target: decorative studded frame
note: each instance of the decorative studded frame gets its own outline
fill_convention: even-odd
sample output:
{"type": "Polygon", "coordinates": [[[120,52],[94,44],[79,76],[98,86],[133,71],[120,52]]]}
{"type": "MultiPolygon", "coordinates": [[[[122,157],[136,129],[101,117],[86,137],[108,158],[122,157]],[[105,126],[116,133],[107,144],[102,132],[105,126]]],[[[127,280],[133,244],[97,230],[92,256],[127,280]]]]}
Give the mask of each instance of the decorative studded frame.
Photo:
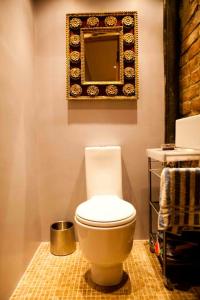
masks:
{"type": "Polygon", "coordinates": [[[113,13],[98,13],[70,14],[66,15],[66,87],[67,100],[136,100],[138,97],[138,39],[137,16],[137,12],[115,12],[113,13]],[[105,81],[85,81],[85,74],[84,66],[85,64],[84,43],[83,32],[99,32],[108,32],[112,31],[119,33],[119,49],[120,71],[120,80],[111,82],[105,81]]]}

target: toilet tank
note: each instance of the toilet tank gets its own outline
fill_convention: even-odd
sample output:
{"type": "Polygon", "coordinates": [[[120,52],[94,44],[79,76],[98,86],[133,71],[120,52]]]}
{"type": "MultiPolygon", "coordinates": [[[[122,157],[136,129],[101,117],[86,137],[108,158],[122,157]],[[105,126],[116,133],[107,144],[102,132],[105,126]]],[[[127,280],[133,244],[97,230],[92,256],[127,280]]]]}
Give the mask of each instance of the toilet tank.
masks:
{"type": "Polygon", "coordinates": [[[86,179],[87,195],[88,199],[95,195],[109,195],[111,194],[116,195],[122,198],[122,178],[121,155],[121,146],[107,146],[103,147],[85,147],[85,159],[86,179]]]}

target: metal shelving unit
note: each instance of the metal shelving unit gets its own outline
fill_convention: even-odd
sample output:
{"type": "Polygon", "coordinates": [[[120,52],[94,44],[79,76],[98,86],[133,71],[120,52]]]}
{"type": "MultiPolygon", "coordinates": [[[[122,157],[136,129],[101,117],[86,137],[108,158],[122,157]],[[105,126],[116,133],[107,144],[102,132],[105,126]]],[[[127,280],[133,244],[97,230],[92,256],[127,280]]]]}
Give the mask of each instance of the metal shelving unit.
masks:
{"type": "Polygon", "coordinates": [[[159,180],[160,180],[161,174],[163,168],[169,166],[172,162],[174,167],[180,167],[180,162],[185,161],[200,161],[200,150],[186,149],[165,150],[157,149],[147,149],[148,163],[148,169],[149,191],[149,231],[150,251],[154,253],[154,249],[155,243],[159,240],[162,245],[162,252],[157,256],[161,264],[162,268],[164,285],[170,290],[173,290],[173,286],[167,274],[168,266],[177,265],[175,266],[191,264],[195,262],[182,259],[176,259],[167,255],[167,246],[168,242],[172,240],[172,233],[165,231],[160,231],[153,229],[153,215],[158,216],[159,210],[159,199],[154,199],[152,191],[152,182],[153,176],[159,180]]]}

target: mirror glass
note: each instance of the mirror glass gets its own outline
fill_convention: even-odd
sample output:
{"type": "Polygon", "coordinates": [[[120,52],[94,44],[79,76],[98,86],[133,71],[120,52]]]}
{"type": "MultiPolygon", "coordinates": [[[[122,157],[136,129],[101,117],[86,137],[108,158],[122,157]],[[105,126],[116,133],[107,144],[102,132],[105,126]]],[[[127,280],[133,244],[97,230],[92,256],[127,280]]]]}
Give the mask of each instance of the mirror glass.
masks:
{"type": "Polygon", "coordinates": [[[109,32],[107,33],[103,32],[99,32],[93,33],[89,32],[84,34],[84,48],[85,60],[84,58],[85,64],[85,81],[88,82],[94,81],[92,82],[110,81],[114,82],[116,81],[120,81],[120,64],[119,53],[120,37],[119,33],[115,32],[109,32]]]}

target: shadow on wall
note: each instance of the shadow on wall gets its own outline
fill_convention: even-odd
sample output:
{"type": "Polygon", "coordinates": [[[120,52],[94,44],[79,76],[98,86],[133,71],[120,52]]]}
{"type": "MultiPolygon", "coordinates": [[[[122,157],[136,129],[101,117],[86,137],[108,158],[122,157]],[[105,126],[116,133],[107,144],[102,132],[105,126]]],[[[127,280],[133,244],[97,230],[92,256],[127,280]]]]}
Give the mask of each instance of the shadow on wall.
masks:
{"type": "Polygon", "coordinates": [[[132,180],[130,180],[124,160],[122,158],[122,177],[123,195],[123,199],[131,203],[132,203],[136,210],[136,216],[137,216],[135,238],[138,239],[145,239],[148,235],[148,200],[147,196],[148,194],[148,190],[147,188],[143,189],[141,189],[140,197],[137,196],[137,199],[136,196],[135,192],[137,189],[135,185],[134,187],[132,180]]]}
{"type": "Polygon", "coordinates": [[[122,157],[122,185],[123,195],[123,199],[131,203],[135,206],[136,200],[135,202],[136,197],[135,196],[132,188],[130,179],[129,178],[126,166],[122,157]]]}
{"type": "MultiPolygon", "coordinates": [[[[24,253],[28,253],[24,259],[24,264],[26,265],[28,260],[29,261],[33,254],[34,253],[32,249],[34,244],[35,244],[35,246],[41,242],[42,236],[41,220],[39,200],[37,180],[34,180],[35,176],[37,177],[36,168],[34,168],[34,166],[29,163],[27,167],[26,182],[25,198],[24,217],[24,253]]],[[[30,152],[27,152],[27,156],[30,155],[30,152]]]]}
{"type": "MultiPolygon", "coordinates": [[[[142,216],[138,221],[139,225],[138,223],[137,231],[138,229],[137,235],[139,238],[137,239],[147,239],[149,232],[149,209],[148,190],[147,188],[143,188],[142,190],[141,188],[141,198],[142,204],[138,206],[138,216],[142,216]]],[[[157,220],[155,220],[156,224],[156,227],[157,225],[157,220]]],[[[157,227],[156,228],[157,231],[157,227]]]]}
{"type": "Polygon", "coordinates": [[[70,198],[68,202],[67,202],[68,204],[66,208],[67,209],[67,213],[68,219],[74,222],[74,217],[75,211],[78,205],[84,201],[88,200],[87,199],[86,188],[85,168],[85,160],[83,159],[81,164],[78,176],[76,181],[70,198]]]}
{"type": "MultiPolygon", "coordinates": [[[[39,210],[37,182],[36,163],[36,158],[34,145],[35,141],[29,121],[26,119],[32,120],[27,112],[27,119],[24,118],[24,112],[19,103],[17,112],[13,107],[10,113],[7,124],[3,121],[2,125],[4,129],[1,133],[1,138],[2,144],[0,148],[2,168],[0,176],[1,192],[0,227],[1,244],[0,251],[0,299],[8,299],[9,295],[16,285],[38,246],[41,240],[41,228],[39,210]]],[[[11,105],[8,100],[10,98],[5,98],[6,105],[11,105]]]]}
{"type": "Polygon", "coordinates": [[[69,124],[78,123],[97,123],[102,124],[100,123],[107,124],[137,124],[137,101],[126,101],[122,100],[120,101],[112,100],[114,101],[96,100],[83,101],[81,100],[69,100],[68,103],[68,120],[69,124]]]}

